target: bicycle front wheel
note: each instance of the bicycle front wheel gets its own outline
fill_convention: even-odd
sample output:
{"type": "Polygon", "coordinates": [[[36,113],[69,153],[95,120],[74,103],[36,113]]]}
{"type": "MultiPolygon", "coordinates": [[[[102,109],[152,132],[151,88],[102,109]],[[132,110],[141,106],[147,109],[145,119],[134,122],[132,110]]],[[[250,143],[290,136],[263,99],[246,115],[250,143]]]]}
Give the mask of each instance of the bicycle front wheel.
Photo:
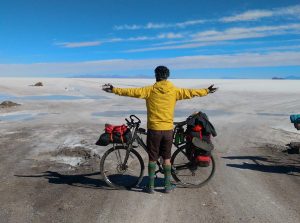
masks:
{"type": "Polygon", "coordinates": [[[214,174],[215,170],[215,161],[213,156],[211,156],[211,160],[210,165],[206,167],[202,167],[198,165],[196,161],[192,160],[189,160],[185,146],[181,146],[183,147],[177,149],[173,154],[171,158],[172,168],[172,176],[175,181],[179,183],[185,187],[200,187],[204,185],[211,179],[214,174]]]}
{"type": "Polygon", "coordinates": [[[144,163],[141,157],[137,151],[133,149],[130,150],[127,162],[125,164],[125,157],[128,152],[127,148],[121,146],[117,146],[112,148],[105,152],[105,153],[101,159],[100,166],[100,171],[105,181],[108,185],[117,189],[129,189],[136,186],[141,182],[144,172],[144,163]]]}

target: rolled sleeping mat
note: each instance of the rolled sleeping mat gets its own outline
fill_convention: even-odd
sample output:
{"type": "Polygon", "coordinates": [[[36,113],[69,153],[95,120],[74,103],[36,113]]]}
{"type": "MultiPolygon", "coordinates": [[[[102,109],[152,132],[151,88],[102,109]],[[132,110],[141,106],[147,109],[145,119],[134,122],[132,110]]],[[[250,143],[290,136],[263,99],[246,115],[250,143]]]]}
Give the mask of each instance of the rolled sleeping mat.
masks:
{"type": "Polygon", "coordinates": [[[214,145],[210,143],[204,142],[206,141],[199,139],[201,138],[193,137],[192,141],[193,145],[208,152],[210,152],[214,149],[214,145]]]}

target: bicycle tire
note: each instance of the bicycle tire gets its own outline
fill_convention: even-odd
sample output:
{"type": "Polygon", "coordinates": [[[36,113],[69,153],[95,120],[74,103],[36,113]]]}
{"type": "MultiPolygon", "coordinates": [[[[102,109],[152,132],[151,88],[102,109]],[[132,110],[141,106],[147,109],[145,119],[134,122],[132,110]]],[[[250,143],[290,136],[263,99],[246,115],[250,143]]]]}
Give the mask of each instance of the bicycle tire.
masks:
{"type": "Polygon", "coordinates": [[[126,168],[122,168],[121,170],[118,170],[118,168],[121,168],[120,164],[112,167],[116,169],[118,173],[116,175],[110,174],[112,173],[107,172],[106,167],[109,163],[114,161],[113,159],[109,160],[108,157],[114,153],[121,153],[125,154],[127,150],[125,147],[121,146],[116,146],[115,148],[113,147],[106,151],[102,157],[100,163],[100,172],[105,182],[110,186],[116,189],[129,189],[134,187],[140,183],[143,177],[145,168],[143,159],[137,151],[133,149],[130,150],[129,156],[132,160],[134,156],[135,161],[134,162],[136,163],[130,163],[130,165],[139,165],[138,170],[137,176],[134,176],[128,175],[128,166],[131,161],[127,160],[126,168]]]}
{"type": "MultiPolygon", "coordinates": [[[[213,176],[215,172],[215,160],[212,154],[211,157],[211,165],[209,170],[205,169],[209,172],[205,178],[197,183],[193,183],[180,179],[179,174],[180,170],[176,169],[177,166],[176,165],[178,164],[174,163],[174,162],[179,155],[179,154],[183,154],[186,158],[186,163],[182,165],[188,165],[189,162],[187,156],[185,152],[185,146],[183,146],[179,148],[172,154],[171,161],[172,167],[172,171],[171,173],[174,180],[178,183],[184,187],[191,188],[198,188],[204,186],[213,176]]],[[[204,169],[208,167],[195,167],[200,169],[198,170],[206,170],[204,169]]]]}

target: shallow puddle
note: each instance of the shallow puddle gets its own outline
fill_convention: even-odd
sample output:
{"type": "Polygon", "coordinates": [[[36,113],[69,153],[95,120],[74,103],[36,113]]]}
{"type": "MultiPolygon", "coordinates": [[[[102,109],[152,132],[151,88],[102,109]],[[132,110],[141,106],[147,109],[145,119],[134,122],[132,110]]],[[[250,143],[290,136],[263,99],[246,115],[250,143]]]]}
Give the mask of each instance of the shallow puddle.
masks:
{"type": "MultiPolygon", "coordinates": [[[[231,115],[235,113],[231,112],[230,112],[222,110],[212,109],[202,109],[201,112],[206,114],[208,117],[212,116],[216,116],[231,115]]],[[[196,112],[199,112],[199,109],[198,111],[194,109],[188,109],[176,110],[175,108],[175,117],[187,117],[192,114],[196,112]]]]}
{"type": "Polygon", "coordinates": [[[120,110],[122,111],[118,110],[120,111],[110,111],[98,112],[92,113],[92,116],[97,116],[114,117],[126,117],[133,114],[138,115],[143,115],[147,114],[146,110],[120,110]]]}
{"type": "Polygon", "coordinates": [[[31,114],[11,114],[13,115],[8,115],[0,116],[0,121],[27,121],[35,119],[32,117],[35,117],[31,114]]]}
{"type": "Polygon", "coordinates": [[[283,116],[289,117],[290,115],[289,114],[277,113],[267,113],[259,112],[261,113],[257,113],[257,115],[262,116],[272,116],[285,117],[283,116]]]}
{"type": "Polygon", "coordinates": [[[14,121],[29,121],[35,119],[37,117],[46,115],[49,113],[44,113],[32,114],[28,113],[24,113],[22,114],[12,114],[0,115],[0,121],[5,121],[9,122],[14,121]]]}
{"type": "MultiPolygon", "coordinates": [[[[99,116],[110,117],[126,117],[133,114],[136,115],[146,115],[148,111],[144,110],[120,110],[118,111],[110,111],[98,112],[92,113],[92,116],[101,117],[99,116]]],[[[234,113],[224,111],[222,110],[203,110],[201,111],[205,113],[209,116],[213,116],[230,115],[234,113]]],[[[188,110],[182,109],[184,110],[175,110],[175,117],[187,117],[191,114],[195,112],[195,110],[188,110]]]]}
{"type": "Polygon", "coordinates": [[[6,94],[0,94],[0,102],[3,101],[10,100],[14,98],[14,96],[6,94]]]}
{"type": "Polygon", "coordinates": [[[38,95],[20,96],[16,96],[5,94],[0,94],[0,101],[11,100],[36,100],[40,101],[45,100],[71,100],[90,99],[96,100],[105,99],[109,99],[108,97],[104,96],[91,95],[83,96],[62,95],[38,95]]]}

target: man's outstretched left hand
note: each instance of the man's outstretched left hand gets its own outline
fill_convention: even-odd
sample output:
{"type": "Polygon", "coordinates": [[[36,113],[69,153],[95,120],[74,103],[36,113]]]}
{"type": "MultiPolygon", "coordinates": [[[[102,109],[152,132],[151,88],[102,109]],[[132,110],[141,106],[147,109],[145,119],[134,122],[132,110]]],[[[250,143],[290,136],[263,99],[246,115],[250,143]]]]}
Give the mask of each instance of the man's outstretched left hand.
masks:
{"type": "Polygon", "coordinates": [[[102,85],[102,90],[109,93],[112,93],[113,87],[111,84],[104,84],[106,85],[102,85]]]}
{"type": "Polygon", "coordinates": [[[219,88],[215,88],[214,85],[212,85],[208,87],[209,92],[207,93],[213,93],[217,91],[218,89],[219,88]]]}

